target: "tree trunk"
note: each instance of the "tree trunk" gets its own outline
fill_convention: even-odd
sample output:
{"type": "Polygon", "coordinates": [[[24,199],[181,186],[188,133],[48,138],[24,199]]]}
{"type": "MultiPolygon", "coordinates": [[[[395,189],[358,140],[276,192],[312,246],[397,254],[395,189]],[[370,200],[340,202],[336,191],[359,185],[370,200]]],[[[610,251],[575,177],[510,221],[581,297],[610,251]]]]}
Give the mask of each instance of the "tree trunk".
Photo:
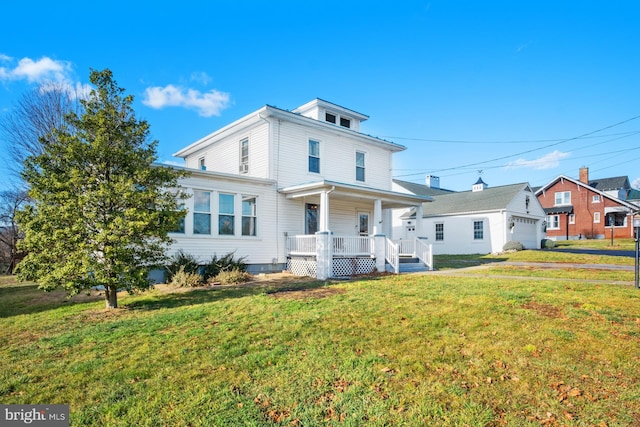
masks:
{"type": "Polygon", "coordinates": [[[105,289],[105,294],[106,308],[108,309],[112,309],[117,308],[117,287],[115,286],[107,286],[105,289]]]}

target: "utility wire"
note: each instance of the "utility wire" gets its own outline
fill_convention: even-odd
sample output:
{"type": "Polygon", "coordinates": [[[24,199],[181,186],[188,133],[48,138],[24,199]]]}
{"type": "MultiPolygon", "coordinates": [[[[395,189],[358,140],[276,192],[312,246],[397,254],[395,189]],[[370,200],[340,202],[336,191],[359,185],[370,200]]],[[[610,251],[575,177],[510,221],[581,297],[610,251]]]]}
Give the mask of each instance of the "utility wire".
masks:
{"type": "MultiPolygon", "coordinates": [[[[633,117],[605,127],[574,137],[566,139],[550,144],[545,145],[541,147],[509,155],[480,162],[471,163],[455,167],[439,169],[432,172],[439,172],[458,169],[468,167],[482,165],[493,162],[510,158],[521,155],[526,154],[573,141],[584,138],[607,129],[610,129],[640,118],[640,115],[633,117]]],[[[395,177],[403,177],[421,175],[427,172],[420,172],[422,173],[417,173],[398,175],[395,177]]]]}

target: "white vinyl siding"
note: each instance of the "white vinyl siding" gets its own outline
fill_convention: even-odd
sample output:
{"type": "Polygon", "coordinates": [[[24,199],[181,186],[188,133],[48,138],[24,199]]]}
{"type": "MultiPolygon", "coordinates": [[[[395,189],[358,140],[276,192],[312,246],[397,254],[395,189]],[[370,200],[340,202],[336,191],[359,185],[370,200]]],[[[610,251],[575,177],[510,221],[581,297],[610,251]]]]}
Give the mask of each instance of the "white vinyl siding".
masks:
{"type": "MultiPolygon", "coordinates": [[[[296,124],[285,122],[274,124],[274,140],[280,140],[280,146],[272,150],[274,164],[279,165],[274,172],[274,178],[277,177],[279,187],[284,188],[306,182],[323,179],[346,183],[363,184],[356,180],[354,169],[354,151],[366,152],[366,184],[371,187],[386,190],[391,190],[392,152],[386,148],[375,146],[364,146],[362,142],[357,143],[342,135],[322,130],[315,130],[311,131],[296,124]],[[308,143],[310,139],[320,142],[319,154],[321,161],[319,174],[309,172],[308,158],[309,154],[308,143]]],[[[252,140],[252,170],[253,165],[255,141],[252,140]]]]}
{"type": "Polygon", "coordinates": [[[212,180],[202,176],[194,176],[180,180],[180,184],[193,196],[184,201],[188,214],[185,218],[185,233],[170,233],[175,242],[170,247],[169,256],[180,250],[193,255],[197,258],[204,261],[209,260],[215,253],[218,257],[234,251],[237,257],[246,256],[246,262],[253,264],[271,264],[274,259],[281,263],[286,261],[284,242],[282,237],[285,230],[276,223],[276,206],[280,203],[284,208],[280,217],[286,218],[290,209],[284,202],[276,202],[278,195],[273,184],[267,182],[263,184],[220,179],[212,180]],[[249,236],[241,235],[242,221],[241,215],[236,214],[234,220],[235,235],[217,235],[218,196],[222,193],[235,195],[234,212],[242,212],[242,195],[251,195],[255,200],[255,235],[249,236]],[[215,213],[216,220],[210,234],[193,234],[194,220],[194,208],[195,200],[193,195],[196,191],[209,191],[211,203],[210,214],[215,213]],[[269,227],[261,227],[261,224],[269,224],[269,227]]]}

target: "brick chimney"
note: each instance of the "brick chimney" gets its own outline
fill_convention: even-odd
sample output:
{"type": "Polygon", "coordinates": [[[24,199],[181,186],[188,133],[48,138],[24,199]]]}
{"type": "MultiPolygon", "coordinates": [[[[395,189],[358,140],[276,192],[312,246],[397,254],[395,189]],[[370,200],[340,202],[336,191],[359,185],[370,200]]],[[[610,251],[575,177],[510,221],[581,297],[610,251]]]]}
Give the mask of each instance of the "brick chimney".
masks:
{"type": "Polygon", "coordinates": [[[581,167],[579,170],[579,181],[583,183],[588,185],[589,183],[589,168],[587,167],[581,167]]]}

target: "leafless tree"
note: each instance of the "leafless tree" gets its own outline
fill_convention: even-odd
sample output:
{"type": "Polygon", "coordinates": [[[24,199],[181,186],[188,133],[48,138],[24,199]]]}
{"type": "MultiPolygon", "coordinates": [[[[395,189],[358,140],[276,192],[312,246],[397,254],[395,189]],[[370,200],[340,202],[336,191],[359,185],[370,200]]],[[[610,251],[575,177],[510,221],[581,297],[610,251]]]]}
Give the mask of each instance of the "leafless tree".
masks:
{"type": "Polygon", "coordinates": [[[17,225],[16,218],[17,213],[29,200],[26,190],[13,189],[0,192],[0,265],[4,266],[2,273],[11,273],[20,257],[17,247],[17,243],[22,237],[17,225]]]}
{"type": "Polygon", "coordinates": [[[43,145],[53,138],[52,131],[66,125],[65,116],[72,111],[78,112],[80,105],[77,94],[66,84],[53,82],[47,82],[27,92],[17,101],[13,110],[0,117],[0,132],[7,145],[7,169],[18,178],[25,159],[29,156],[41,154],[43,145]]]}

